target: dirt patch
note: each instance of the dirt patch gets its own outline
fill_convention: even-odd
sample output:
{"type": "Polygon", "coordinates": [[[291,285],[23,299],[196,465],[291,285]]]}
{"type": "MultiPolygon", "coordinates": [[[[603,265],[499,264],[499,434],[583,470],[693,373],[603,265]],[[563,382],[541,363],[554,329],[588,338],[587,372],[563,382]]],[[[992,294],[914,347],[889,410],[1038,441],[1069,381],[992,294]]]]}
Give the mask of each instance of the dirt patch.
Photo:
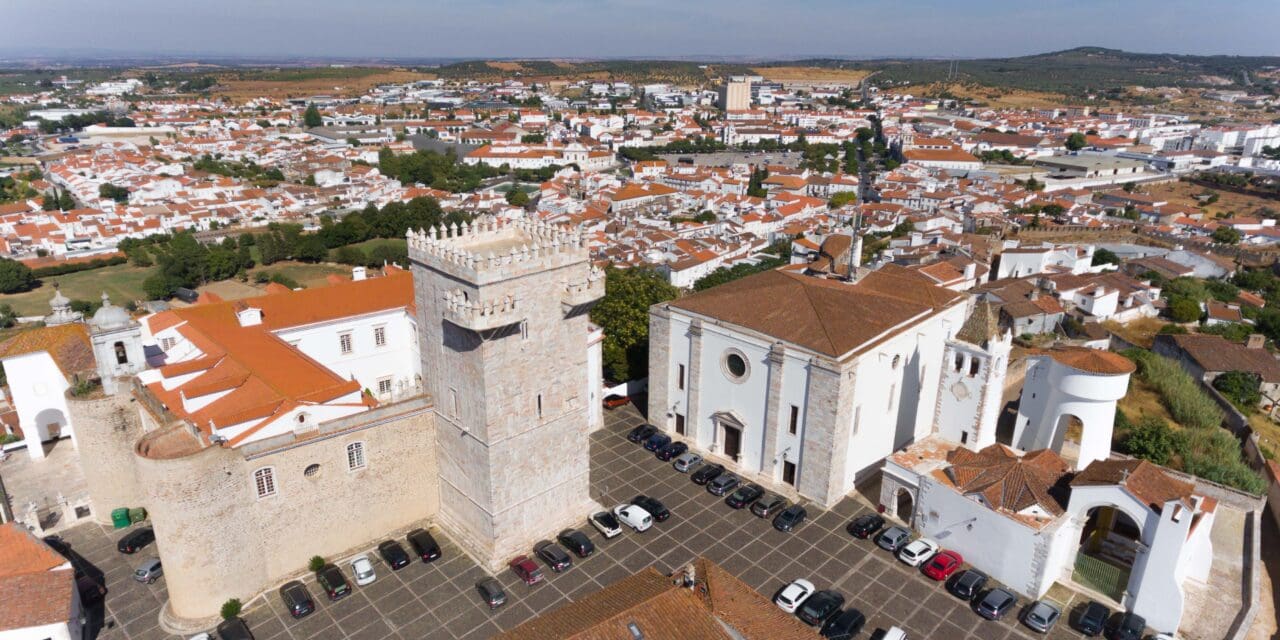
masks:
{"type": "Polygon", "coordinates": [[[1061,107],[1065,98],[1060,94],[999,87],[973,86],[954,83],[931,83],[923,85],[912,86],[899,91],[918,96],[930,96],[934,97],[947,95],[962,99],[971,99],[993,108],[1026,109],[1061,107]]]}
{"type": "Polygon", "coordinates": [[[521,64],[517,62],[487,61],[486,65],[495,69],[512,72],[524,71],[525,67],[521,64]]]}
{"type": "Polygon", "coordinates": [[[1135,345],[1148,349],[1152,347],[1155,336],[1167,323],[1157,318],[1142,318],[1123,324],[1112,321],[1104,322],[1103,326],[1110,332],[1135,345]]]}
{"type": "Polygon", "coordinates": [[[828,82],[857,83],[870,74],[870,71],[860,70],[794,66],[792,67],[768,67],[752,68],[753,71],[769,80],[781,82],[828,82]]]}
{"type": "Polygon", "coordinates": [[[423,73],[400,69],[353,69],[348,73],[327,73],[320,77],[295,78],[286,76],[277,79],[269,76],[238,80],[234,74],[224,74],[219,77],[219,87],[213,90],[216,95],[229,97],[233,100],[247,100],[259,97],[281,99],[322,94],[327,95],[360,96],[377,85],[403,83],[436,78],[433,74],[423,73]]]}
{"type": "Polygon", "coordinates": [[[1244,216],[1256,215],[1259,210],[1266,208],[1275,211],[1280,211],[1280,203],[1273,200],[1222,190],[1217,190],[1190,183],[1178,181],[1158,184],[1145,185],[1141,192],[1166,200],[1171,203],[1200,208],[1212,217],[1225,217],[1233,214],[1244,216]],[[1218,194],[1219,198],[1214,204],[1201,204],[1196,196],[1209,191],[1218,194]]]}

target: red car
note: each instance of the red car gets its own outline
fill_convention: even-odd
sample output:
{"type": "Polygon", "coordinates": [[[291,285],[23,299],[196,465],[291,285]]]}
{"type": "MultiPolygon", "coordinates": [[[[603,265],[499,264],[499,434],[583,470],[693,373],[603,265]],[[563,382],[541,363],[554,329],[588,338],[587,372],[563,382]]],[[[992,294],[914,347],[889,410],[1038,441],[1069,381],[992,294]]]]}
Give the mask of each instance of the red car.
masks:
{"type": "Polygon", "coordinates": [[[520,555],[509,562],[509,566],[516,575],[524,582],[528,585],[534,585],[541,581],[543,577],[541,570],[535,562],[526,555],[520,555]]]}
{"type": "Polygon", "coordinates": [[[963,563],[963,557],[956,551],[945,550],[935,555],[925,565],[923,569],[923,573],[934,580],[941,581],[945,580],[957,570],[963,563]]]}
{"type": "Polygon", "coordinates": [[[603,402],[604,408],[612,410],[626,405],[631,402],[629,396],[613,395],[608,395],[603,402]]]}

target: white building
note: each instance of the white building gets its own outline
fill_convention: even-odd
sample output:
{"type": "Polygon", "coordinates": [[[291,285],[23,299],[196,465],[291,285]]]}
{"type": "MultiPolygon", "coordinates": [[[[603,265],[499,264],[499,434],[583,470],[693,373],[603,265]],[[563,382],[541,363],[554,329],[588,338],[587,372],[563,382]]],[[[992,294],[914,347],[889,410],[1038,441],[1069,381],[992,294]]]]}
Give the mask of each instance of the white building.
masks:
{"type": "Polygon", "coordinates": [[[1091,245],[1083,247],[1043,245],[1007,248],[1000,254],[994,279],[1014,278],[1047,273],[1051,271],[1078,274],[1089,273],[1095,248],[1091,245]]]}

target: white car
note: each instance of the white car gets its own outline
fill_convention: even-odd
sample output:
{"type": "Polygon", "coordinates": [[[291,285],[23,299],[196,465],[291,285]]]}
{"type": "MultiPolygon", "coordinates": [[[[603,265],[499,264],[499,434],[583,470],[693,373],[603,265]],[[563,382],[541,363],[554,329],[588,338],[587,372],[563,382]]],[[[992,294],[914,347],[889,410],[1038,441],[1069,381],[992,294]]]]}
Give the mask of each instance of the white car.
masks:
{"type": "Polygon", "coordinates": [[[635,505],[625,504],[617,505],[613,510],[613,514],[624,524],[631,527],[637,532],[643,532],[649,529],[652,525],[653,520],[649,512],[642,508],[635,505]]]}
{"type": "Polygon", "coordinates": [[[788,613],[794,613],[815,590],[814,585],[809,581],[802,579],[797,579],[782,589],[775,598],[775,602],[780,608],[788,613]]]}
{"type": "Polygon", "coordinates": [[[376,575],[372,564],[367,555],[360,555],[351,560],[351,566],[352,572],[354,575],[356,584],[360,586],[368,585],[376,580],[376,575]]]}
{"type": "Polygon", "coordinates": [[[618,519],[611,513],[606,511],[603,511],[592,514],[589,518],[591,525],[595,528],[607,539],[620,535],[622,532],[618,519]]]}
{"type": "Polygon", "coordinates": [[[909,640],[906,632],[897,626],[893,626],[884,635],[881,640],[909,640]]]}
{"type": "Polygon", "coordinates": [[[925,538],[920,538],[909,543],[898,552],[898,558],[904,563],[913,567],[918,567],[939,551],[940,545],[931,539],[925,538]]]}
{"type": "Polygon", "coordinates": [[[212,640],[212,639],[209,633],[200,633],[188,639],[190,640],[212,640]]]}

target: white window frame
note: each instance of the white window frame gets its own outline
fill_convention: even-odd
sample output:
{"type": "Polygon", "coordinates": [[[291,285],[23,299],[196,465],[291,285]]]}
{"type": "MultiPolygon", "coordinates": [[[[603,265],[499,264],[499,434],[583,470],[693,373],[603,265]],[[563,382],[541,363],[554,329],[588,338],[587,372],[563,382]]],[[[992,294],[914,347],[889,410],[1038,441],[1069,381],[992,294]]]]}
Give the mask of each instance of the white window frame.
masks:
{"type": "Polygon", "coordinates": [[[354,353],[354,347],[352,333],[348,331],[338,334],[339,341],[340,353],[342,355],[348,355],[354,353]]]}
{"type": "Polygon", "coordinates": [[[381,378],[376,381],[377,389],[377,395],[382,396],[388,396],[392,395],[393,387],[393,378],[389,376],[381,378]],[[386,387],[385,392],[383,389],[384,383],[386,387]]]}
{"type": "Polygon", "coordinates": [[[374,340],[375,347],[379,348],[386,347],[388,343],[386,335],[386,325],[380,325],[373,328],[374,340]]]}
{"type": "Polygon", "coordinates": [[[278,489],[274,479],[274,467],[269,466],[256,469],[252,475],[253,483],[258,499],[262,499],[277,495],[278,489]]]}
{"type": "Polygon", "coordinates": [[[350,471],[359,471],[367,468],[367,460],[364,441],[358,441],[347,444],[346,448],[348,469],[350,471]]]}

